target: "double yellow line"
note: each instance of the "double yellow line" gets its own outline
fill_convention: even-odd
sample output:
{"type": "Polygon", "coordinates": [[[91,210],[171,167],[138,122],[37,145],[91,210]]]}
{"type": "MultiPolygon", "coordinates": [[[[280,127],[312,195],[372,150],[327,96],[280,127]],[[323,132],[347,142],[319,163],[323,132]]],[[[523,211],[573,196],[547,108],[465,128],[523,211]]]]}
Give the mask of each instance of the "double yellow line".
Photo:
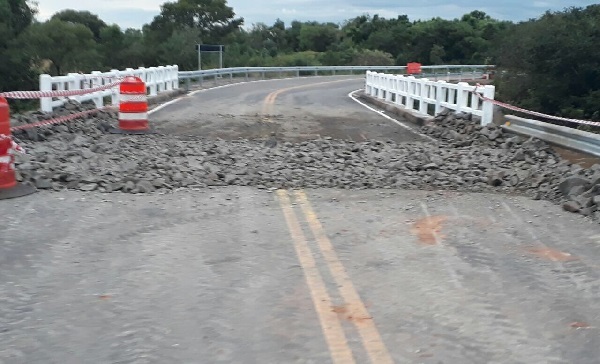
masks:
{"type": "Polygon", "coordinates": [[[320,323],[334,363],[356,363],[354,356],[350,348],[338,314],[333,304],[309,243],[304,233],[302,225],[292,204],[291,194],[304,217],[309,229],[320,252],[345,304],[345,316],[353,323],[361,338],[363,346],[367,353],[372,363],[394,363],[370,315],[338,257],[332,244],[325,232],[304,191],[296,191],[292,193],[284,190],[278,190],[277,196],[292,238],[297,255],[303,270],[320,323]]]}

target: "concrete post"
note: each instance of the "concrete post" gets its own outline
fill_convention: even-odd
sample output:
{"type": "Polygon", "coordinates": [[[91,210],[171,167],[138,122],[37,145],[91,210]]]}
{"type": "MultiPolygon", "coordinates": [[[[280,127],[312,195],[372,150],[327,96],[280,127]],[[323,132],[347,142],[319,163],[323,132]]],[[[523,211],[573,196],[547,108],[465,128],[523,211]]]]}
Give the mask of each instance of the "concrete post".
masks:
{"type": "Polygon", "coordinates": [[[422,114],[427,114],[428,109],[426,99],[428,96],[428,87],[427,83],[429,80],[425,78],[426,79],[423,79],[419,80],[420,87],[419,100],[420,103],[419,108],[419,112],[422,114]]]}
{"type": "MultiPolygon", "coordinates": [[[[52,77],[47,74],[42,74],[39,79],[40,85],[40,91],[52,91],[52,77]]],[[[40,107],[41,111],[46,112],[52,112],[53,109],[52,104],[52,98],[47,97],[40,99],[40,107]]]]}
{"type": "MultiPolygon", "coordinates": [[[[483,113],[482,120],[482,125],[487,125],[493,122],[493,118],[494,106],[491,101],[484,101],[482,109],[483,113]]],[[[483,96],[493,100],[495,97],[495,86],[491,85],[485,85],[484,88],[483,96]]]]}
{"type": "Polygon", "coordinates": [[[469,93],[468,88],[472,87],[467,83],[463,82],[459,82],[458,84],[457,97],[457,107],[456,111],[461,112],[465,110],[467,106],[469,93]]]}
{"type": "Polygon", "coordinates": [[[442,106],[441,105],[443,101],[444,103],[447,93],[447,89],[445,86],[446,82],[442,80],[443,81],[440,81],[436,82],[436,96],[435,111],[435,115],[439,114],[442,110],[442,106]]]}
{"type": "MultiPolygon", "coordinates": [[[[94,71],[90,73],[95,77],[92,78],[93,82],[92,87],[96,87],[102,85],[103,85],[103,79],[101,76],[101,72],[99,71],[94,71]]],[[[100,108],[104,106],[104,102],[102,94],[102,90],[97,92],[93,94],[96,94],[93,100],[94,103],[97,108],[100,108]]]]}
{"type": "MultiPolygon", "coordinates": [[[[68,73],[68,75],[66,75],[72,79],[69,81],[68,90],[74,90],[74,91],[83,89],[82,88],[82,75],[81,75],[77,73],[68,73]]],[[[76,102],[81,102],[81,97],[79,96],[72,96],[68,98],[78,101],[76,102]]]]}
{"type": "MultiPolygon", "coordinates": [[[[118,105],[119,101],[119,93],[115,90],[117,89],[113,89],[112,91],[111,89],[111,103],[113,106],[118,105]]],[[[111,76],[110,81],[111,83],[116,82],[119,80],[120,72],[119,70],[115,69],[111,69],[111,76]]]]}
{"type": "Polygon", "coordinates": [[[177,90],[178,88],[179,90],[179,78],[178,73],[179,75],[179,70],[178,65],[174,65],[173,74],[173,89],[177,90]]]}

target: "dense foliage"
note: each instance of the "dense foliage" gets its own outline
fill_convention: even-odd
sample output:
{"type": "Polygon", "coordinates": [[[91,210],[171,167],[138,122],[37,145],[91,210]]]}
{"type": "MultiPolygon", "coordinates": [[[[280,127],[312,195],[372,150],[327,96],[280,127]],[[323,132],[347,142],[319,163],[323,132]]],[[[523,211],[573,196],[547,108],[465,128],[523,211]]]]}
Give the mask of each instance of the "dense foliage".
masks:
{"type": "MultiPolygon", "coordinates": [[[[436,19],[412,21],[405,14],[391,20],[379,16],[360,15],[341,24],[295,21],[288,25],[278,19],[271,25],[260,23],[244,28],[244,22],[224,0],[178,0],[163,4],[159,15],[141,29],[124,29],[106,23],[96,15],[85,11],[63,10],[42,23],[35,20],[35,6],[29,0],[0,0],[0,90],[34,89],[38,73],[63,74],[74,72],[172,64],[178,64],[183,71],[198,68],[196,43],[226,45],[225,66],[374,65],[402,65],[414,61],[426,64],[498,64],[497,83],[500,98],[540,111],[576,117],[600,119],[600,49],[596,45],[600,37],[600,5],[543,14],[540,18],[517,24],[493,19],[482,11],[474,11],[455,20],[436,19]]],[[[206,55],[203,59],[203,68],[216,67],[218,58],[206,55]]]]}
{"type": "Polygon", "coordinates": [[[539,19],[521,23],[505,32],[499,42],[494,58],[501,70],[505,71],[497,81],[502,98],[535,110],[539,110],[555,115],[600,120],[600,49],[598,45],[600,38],[600,5],[593,5],[584,9],[574,8],[558,13],[546,13],[539,19]]]}

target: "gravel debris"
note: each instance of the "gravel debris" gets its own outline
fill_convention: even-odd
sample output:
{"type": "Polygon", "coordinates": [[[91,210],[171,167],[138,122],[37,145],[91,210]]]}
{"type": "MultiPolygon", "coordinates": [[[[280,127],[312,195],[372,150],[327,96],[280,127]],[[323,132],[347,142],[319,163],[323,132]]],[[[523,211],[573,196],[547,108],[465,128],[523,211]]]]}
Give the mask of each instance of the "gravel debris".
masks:
{"type": "MultiPolygon", "coordinates": [[[[299,188],[385,189],[454,190],[469,192],[488,192],[524,194],[532,198],[549,200],[562,205],[565,210],[582,214],[600,221],[600,164],[586,169],[562,159],[547,143],[506,133],[498,126],[483,127],[469,114],[444,111],[431,123],[422,127],[419,132],[439,140],[435,142],[397,143],[385,140],[360,142],[333,139],[328,137],[308,141],[290,142],[273,135],[267,140],[223,140],[181,135],[144,135],[128,136],[108,134],[107,130],[116,123],[116,113],[103,111],[96,115],[63,124],[14,132],[15,139],[28,153],[16,155],[17,179],[41,189],[58,191],[66,189],[97,192],[164,193],[174,189],[232,185],[254,186],[260,189],[299,188]]],[[[71,102],[51,115],[34,113],[16,117],[14,125],[34,122],[94,107],[71,102]]]]}

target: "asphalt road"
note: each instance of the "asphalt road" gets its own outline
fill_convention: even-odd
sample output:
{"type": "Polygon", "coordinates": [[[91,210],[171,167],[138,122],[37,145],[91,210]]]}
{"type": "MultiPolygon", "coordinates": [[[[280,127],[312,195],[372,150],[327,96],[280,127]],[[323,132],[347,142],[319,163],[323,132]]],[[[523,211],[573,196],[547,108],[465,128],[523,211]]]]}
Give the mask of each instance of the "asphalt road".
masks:
{"type": "MultiPolygon", "coordinates": [[[[16,200],[0,201],[5,220],[0,228],[0,363],[503,363],[597,363],[600,356],[600,227],[576,215],[565,213],[551,203],[514,196],[394,190],[329,190],[267,191],[241,187],[222,187],[143,196],[71,192],[41,193],[16,200]]],[[[303,86],[332,79],[306,79],[248,84],[198,93],[152,114],[162,132],[232,138],[276,132],[280,138],[299,139],[314,136],[385,138],[418,141],[420,137],[349,100],[345,95],[360,87],[360,80],[303,86]],[[265,131],[254,131],[264,124],[265,131]]]]}
{"type": "Polygon", "coordinates": [[[269,138],[273,132],[281,140],[295,141],[326,137],[362,141],[371,139],[384,140],[393,140],[399,142],[425,140],[368,110],[348,97],[349,92],[364,88],[364,77],[350,76],[332,76],[252,82],[199,91],[191,96],[184,97],[173,104],[156,111],[151,115],[151,123],[160,132],[178,135],[196,135],[229,139],[245,138],[262,139],[269,138]]]}

